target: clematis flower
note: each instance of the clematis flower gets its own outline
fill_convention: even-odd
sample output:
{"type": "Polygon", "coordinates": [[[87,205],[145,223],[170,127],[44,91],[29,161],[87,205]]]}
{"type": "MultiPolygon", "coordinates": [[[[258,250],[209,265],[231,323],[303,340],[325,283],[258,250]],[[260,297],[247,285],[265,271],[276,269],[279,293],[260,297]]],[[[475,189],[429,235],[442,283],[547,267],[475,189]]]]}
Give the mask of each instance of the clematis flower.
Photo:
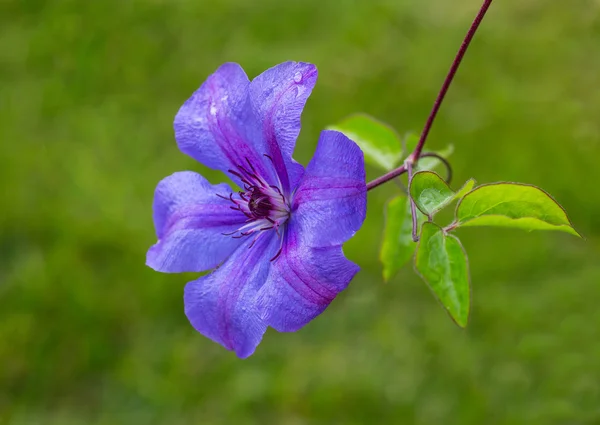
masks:
{"type": "Polygon", "coordinates": [[[199,174],[187,171],[175,173],[161,181],[156,188],[153,206],[153,216],[158,242],[147,252],[147,265],[161,273],[214,271],[187,284],[184,293],[185,312],[194,329],[244,358],[254,352],[268,326],[283,332],[296,331],[321,313],[348,284],[360,268],[344,257],[342,246],[362,225],[366,212],[366,186],[363,154],[356,144],[338,131],[322,131],[315,154],[306,169],[291,157],[300,128],[301,112],[316,82],[317,70],[313,64],[288,62],[273,67],[250,81],[241,67],[233,63],[224,64],[184,103],[174,120],[175,137],[180,150],[206,166],[225,172],[240,189],[236,193],[226,184],[212,184],[199,174]]]}

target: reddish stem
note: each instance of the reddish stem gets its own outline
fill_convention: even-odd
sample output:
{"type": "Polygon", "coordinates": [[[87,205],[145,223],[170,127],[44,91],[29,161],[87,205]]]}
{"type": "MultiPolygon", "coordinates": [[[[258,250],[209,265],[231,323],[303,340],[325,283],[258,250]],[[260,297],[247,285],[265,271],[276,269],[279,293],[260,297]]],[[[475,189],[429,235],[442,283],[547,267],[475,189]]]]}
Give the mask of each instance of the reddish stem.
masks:
{"type": "MultiPolygon", "coordinates": [[[[493,0],[485,0],[469,29],[451,66],[449,71],[439,92],[424,127],[417,145],[407,160],[415,164],[420,157],[428,135],[442,103],[466,52],[473,38],[483,19],[493,0]]],[[[370,190],[408,171],[404,163],[403,165],[372,181],[367,184],[367,190],[370,190]]]]}

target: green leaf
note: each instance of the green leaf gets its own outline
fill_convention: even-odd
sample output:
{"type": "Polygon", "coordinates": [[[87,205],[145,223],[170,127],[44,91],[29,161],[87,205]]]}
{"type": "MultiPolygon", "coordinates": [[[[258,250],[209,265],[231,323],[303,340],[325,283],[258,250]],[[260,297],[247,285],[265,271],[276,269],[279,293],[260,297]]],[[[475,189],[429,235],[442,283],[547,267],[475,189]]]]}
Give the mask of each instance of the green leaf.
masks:
{"type": "MultiPolygon", "coordinates": [[[[383,242],[380,253],[380,259],[383,264],[383,277],[385,281],[389,281],[410,259],[414,252],[417,245],[412,238],[412,219],[409,198],[405,196],[398,196],[390,201],[387,205],[385,229],[384,228],[383,242]]],[[[425,216],[418,210],[417,215],[419,225],[425,221],[425,216]]]]}
{"type": "Polygon", "coordinates": [[[416,270],[428,285],[436,297],[446,309],[454,321],[461,327],[465,327],[468,322],[470,306],[470,288],[467,256],[458,238],[452,235],[445,235],[442,229],[437,225],[431,222],[423,223],[420,239],[415,258],[415,266],[416,270]]]}
{"type": "Polygon", "coordinates": [[[481,185],[466,195],[459,203],[456,210],[456,220],[459,226],[495,226],[520,228],[528,230],[557,230],[580,236],[578,232],[574,229],[564,210],[552,197],[542,190],[534,186],[515,183],[494,183],[496,184],[481,185]]]}
{"type": "Polygon", "coordinates": [[[456,194],[441,177],[435,173],[430,171],[422,171],[414,174],[410,186],[410,193],[417,207],[426,215],[431,216],[454,200],[456,194]]]}
{"type": "Polygon", "coordinates": [[[410,193],[414,200],[417,207],[426,215],[432,216],[456,199],[460,199],[472,190],[475,184],[475,179],[468,180],[458,192],[454,192],[444,180],[437,174],[431,171],[421,171],[414,174],[410,187],[410,193]]]}
{"type": "Polygon", "coordinates": [[[366,163],[370,165],[379,167],[387,171],[394,169],[399,163],[402,158],[402,146],[400,138],[392,128],[370,116],[363,114],[355,114],[334,125],[328,127],[328,129],[340,131],[353,141],[357,143],[364,153],[366,163]]]}

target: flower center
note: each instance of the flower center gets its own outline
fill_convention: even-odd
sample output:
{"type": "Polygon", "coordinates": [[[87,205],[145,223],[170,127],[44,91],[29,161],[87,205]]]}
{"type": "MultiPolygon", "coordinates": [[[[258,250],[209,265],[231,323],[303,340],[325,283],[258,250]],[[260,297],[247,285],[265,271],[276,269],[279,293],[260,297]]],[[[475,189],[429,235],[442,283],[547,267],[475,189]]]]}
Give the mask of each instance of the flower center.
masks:
{"type": "Polygon", "coordinates": [[[269,197],[261,192],[259,188],[255,188],[252,192],[250,199],[248,203],[248,207],[250,211],[254,216],[261,217],[268,217],[272,207],[269,197]]]}
{"type": "MultiPolygon", "coordinates": [[[[224,235],[239,238],[255,234],[254,239],[250,246],[252,246],[264,231],[273,230],[281,237],[279,230],[287,221],[290,215],[290,206],[279,185],[271,185],[257,173],[256,169],[248,159],[246,159],[248,165],[237,165],[236,170],[230,169],[229,172],[238,178],[244,184],[244,190],[239,192],[237,198],[232,194],[228,197],[216,195],[224,199],[230,200],[233,204],[230,208],[242,212],[248,219],[245,224],[235,231],[224,235]]],[[[273,260],[281,253],[279,251],[273,260]]]]}
{"type": "Polygon", "coordinates": [[[289,216],[289,208],[288,203],[278,186],[267,185],[266,183],[252,186],[245,185],[246,190],[238,193],[240,199],[232,201],[237,205],[231,208],[242,211],[248,217],[248,221],[256,224],[262,222],[266,221],[274,227],[278,227],[286,222],[289,216]]]}

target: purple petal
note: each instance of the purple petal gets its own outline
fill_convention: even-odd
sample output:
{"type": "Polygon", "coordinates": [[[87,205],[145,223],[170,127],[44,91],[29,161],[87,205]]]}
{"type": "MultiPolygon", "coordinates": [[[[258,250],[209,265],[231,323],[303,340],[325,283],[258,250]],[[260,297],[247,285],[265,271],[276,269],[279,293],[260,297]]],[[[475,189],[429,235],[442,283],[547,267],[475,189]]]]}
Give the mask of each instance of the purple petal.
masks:
{"type": "Polygon", "coordinates": [[[285,238],[286,238],[282,253],[273,263],[267,283],[260,290],[257,296],[256,303],[263,319],[268,325],[282,332],[289,332],[298,330],[321,313],[326,308],[339,292],[346,288],[350,281],[358,271],[359,267],[345,258],[340,245],[321,247],[312,247],[308,245],[302,236],[297,223],[290,222],[285,238]]]}
{"type": "Polygon", "coordinates": [[[317,80],[317,69],[313,64],[298,62],[285,62],[267,70],[253,80],[250,85],[250,95],[253,107],[262,125],[263,138],[283,187],[286,192],[295,185],[302,173],[302,167],[292,159],[295,143],[300,131],[302,110],[317,80]]]}
{"type": "Polygon", "coordinates": [[[198,272],[213,268],[222,262],[241,244],[241,240],[222,234],[233,232],[243,225],[246,218],[241,212],[230,208],[233,204],[230,200],[219,198],[217,194],[227,197],[231,194],[231,189],[227,184],[212,185],[201,175],[191,172],[178,172],[162,180],[155,190],[153,209],[153,216],[158,242],[148,250],[146,263],[149,267],[162,272],[198,272]]]}
{"type": "Polygon", "coordinates": [[[334,131],[322,131],[314,157],[310,162],[295,194],[292,207],[292,216],[299,224],[303,238],[312,246],[325,246],[341,244],[351,238],[361,226],[366,216],[366,191],[364,161],[363,153],[357,145],[341,133],[334,131]]]}
{"type": "Polygon", "coordinates": [[[190,322],[197,331],[228,349],[234,351],[239,357],[244,358],[251,355],[261,340],[267,326],[260,317],[254,303],[257,292],[265,282],[271,266],[270,259],[278,248],[279,242],[274,232],[264,232],[253,246],[249,247],[252,242],[252,238],[246,238],[244,244],[238,248],[223,265],[213,272],[187,284],[184,297],[185,312],[190,322]]]}
{"type": "MultiPolygon", "coordinates": [[[[237,169],[238,164],[245,166],[249,160],[261,176],[268,179],[273,185],[277,181],[271,162],[263,155],[269,152],[265,149],[261,126],[252,108],[248,93],[250,83],[243,69],[236,63],[226,63],[207,79],[202,85],[184,104],[177,113],[174,121],[175,137],[179,147],[182,151],[208,167],[226,172],[231,169],[237,169]]],[[[238,185],[241,183],[237,177],[231,176],[238,185]]]]}

